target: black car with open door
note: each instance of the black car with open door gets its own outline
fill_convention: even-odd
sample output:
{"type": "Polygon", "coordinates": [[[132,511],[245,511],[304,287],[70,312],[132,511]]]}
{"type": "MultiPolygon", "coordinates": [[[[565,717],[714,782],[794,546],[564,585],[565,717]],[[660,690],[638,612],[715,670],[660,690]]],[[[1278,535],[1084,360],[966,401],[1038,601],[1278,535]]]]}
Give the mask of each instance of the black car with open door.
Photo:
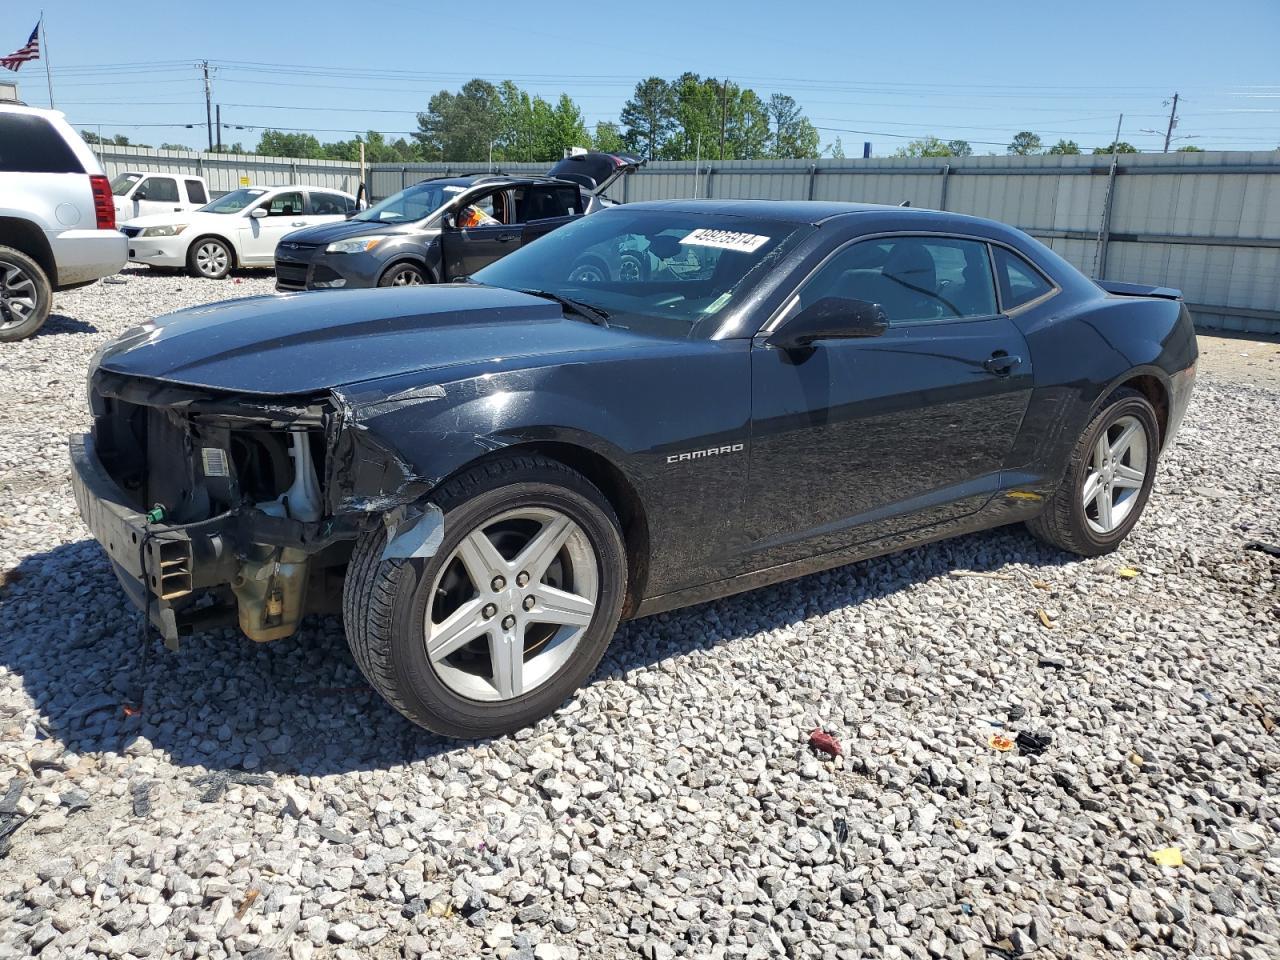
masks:
{"type": "Polygon", "coordinates": [[[363,288],[445,282],[470,274],[570,221],[613,204],[605,191],[644,162],[632,156],[581,151],[555,164],[546,175],[480,174],[432,178],[413,185],[339,223],[305,229],[284,236],[275,251],[277,290],[284,291],[363,288]]]}

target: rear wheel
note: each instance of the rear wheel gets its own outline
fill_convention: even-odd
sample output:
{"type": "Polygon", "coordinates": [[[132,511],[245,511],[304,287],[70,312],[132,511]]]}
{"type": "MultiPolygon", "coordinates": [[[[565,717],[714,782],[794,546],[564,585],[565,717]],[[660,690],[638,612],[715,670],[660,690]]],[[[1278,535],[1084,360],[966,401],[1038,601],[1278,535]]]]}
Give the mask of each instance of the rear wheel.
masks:
{"type": "Polygon", "coordinates": [[[188,270],[191,275],[211,279],[221,279],[227,276],[234,263],[233,255],[227,242],[217,237],[202,237],[194,242],[188,252],[188,270]]]}
{"type": "Polygon", "coordinates": [[[400,263],[392,266],[380,277],[378,285],[383,287],[390,286],[421,285],[428,283],[425,272],[419,267],[411,263],[400,263]]]}
{"type": "Polygon", "coordinates": [[[0,246],[0,341],[17,341],[34,335],[47,319],[52,303],[52,291],[49,279],[38,263],[25,254],[11,247],[0,246]]]}
{"type": "Polygon", "coordinates": [[[1113,552],[1136,524],[1149,497],[1156,470],[1159,447],[1159,429],[1154,409],[1145,396],[1127,387],[1116,392],[1085,429],[1074,448],[1066,476],[1039,516],[1027,523],[1035,536],[1063,549],[1088,557],[1113,552]]]}
{"type": "Polygon", "coordinates": [[[617,627],[626,585],[625,553],[616,517],[603,495],[582,476],[559,463],[539,457],[509,457],[479,465],[444,486],[431,498],[444,512],[444,540],[434,556],[420,560],[381,560],[386,534],[376,529],[357,542],[344,587],[344,619],[353,655],[371,684],[398,710],[415,723],[448,736],[471,738],[499,735],[533,723],[555,709],[590,676],[617,627]]]}

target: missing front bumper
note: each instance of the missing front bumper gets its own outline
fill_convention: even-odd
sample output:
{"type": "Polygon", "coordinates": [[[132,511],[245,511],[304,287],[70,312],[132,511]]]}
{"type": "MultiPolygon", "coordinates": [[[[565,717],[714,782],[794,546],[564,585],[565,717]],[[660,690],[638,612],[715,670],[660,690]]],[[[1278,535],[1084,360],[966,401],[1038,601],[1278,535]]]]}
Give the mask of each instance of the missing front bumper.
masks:
{"type": "Polygon", "coordinates": [[[114,570],[131,602],[146,613],[169,647],[176,648],[179,638],[200,629],[237,624],[253,640],[266,641],[292,635],[307,607],[308,588],[314,556],[340,542],[355,537],[357,528],[334,522],[310,523],[268,515],[256,509],[239,508],[196,523],[176,525],[148,522],[146,516],[136,511],[99,462],[90,436],[73,436],[70,441],[73,488],[80,514],[113,563],[114,570]]]}

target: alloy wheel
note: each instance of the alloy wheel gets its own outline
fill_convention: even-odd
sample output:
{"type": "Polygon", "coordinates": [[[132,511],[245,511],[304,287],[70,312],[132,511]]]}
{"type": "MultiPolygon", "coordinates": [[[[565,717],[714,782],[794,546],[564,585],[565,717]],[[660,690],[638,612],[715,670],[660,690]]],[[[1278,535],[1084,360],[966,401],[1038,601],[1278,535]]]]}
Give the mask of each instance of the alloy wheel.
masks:
{"type": "Polygon", "coordinates": [[[423,630],[428,658],[441,681],[459,696],[479,701],[503,701],[523,696],[550,680],[572,657],[592,622],[599,594],[599,570],[595,553],[584,531],[573,519],[550,507],[526,507],[503,513],[479,524],[458,543],[436,576],[423,630]]]}
{"type": "Polygon", "coordinates": [[[577,266],[573,269],[569,277],[571,283],[598,283],[603,282],[607,279],[598,265],[589,263],[577,266]]]}
{"type": "Polygon", "coordinates": [[[226,249],[219,243],[210,241],[201,244],[197,249],[195,259],[197,270],[205,277],[218,278],[227,270],[229,262],[229,255],[226,249]]]}
{"type": "Polygon", "coordinates": [[[0,261],[0,329],[16,326],[25,322],[34,314],[37,308],[37,289],[34,279],[17,265],[0,261]]]}
{"type": "Polygon", "coordinates": [[[1138,500],[1145,481],[1148,467],[1148,445],[1146,432],[1141,422],[1134,416],[1125,416],[1118,419],[1100,434],[1094,446],[1082,490],[1086,521],[1091,530],[1099,534],[1110,534],[1126,521],[1138,500]]]}
{"type": "Polygon", "coordinates": [[[393,275],[391,282],[392,286],[415,285],[423,285],[425,281],[422,275],[417,269],[410,267],[406,267],[401,269],[393,275]]]}

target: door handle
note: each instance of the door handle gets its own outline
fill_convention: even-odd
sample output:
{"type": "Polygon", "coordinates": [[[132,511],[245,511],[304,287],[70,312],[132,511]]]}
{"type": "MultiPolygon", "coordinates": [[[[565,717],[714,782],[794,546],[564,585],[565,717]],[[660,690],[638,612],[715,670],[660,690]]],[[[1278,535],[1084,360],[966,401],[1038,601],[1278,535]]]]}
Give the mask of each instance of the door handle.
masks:
{"type": "Polygon", "coordinates": [[[1008,354],[1003,351],[996,351],[990,358],[983,362],[983,366],[986,371],[998,376],[1006,376],[1016,367],[1022,363],[1022,357],[1008,354]]]}
{"type": "Polygon", "coordinates": [[[181,212],[183,208],[179,207],[175,207],[173,208],[174,212],[181,212]]]}
{"type": "Polygon", "coordinates": [[[500,235],[496,238],[500,242],[508,242],[516,239],[516,234],[507,234],[505,235],[500,235]]]}
{"type": "Polygon", "coordinates": [[[291,223],[291,226],[300,227],[306,226],[306,223],[303,221],[296,221],[291,223]]]}

